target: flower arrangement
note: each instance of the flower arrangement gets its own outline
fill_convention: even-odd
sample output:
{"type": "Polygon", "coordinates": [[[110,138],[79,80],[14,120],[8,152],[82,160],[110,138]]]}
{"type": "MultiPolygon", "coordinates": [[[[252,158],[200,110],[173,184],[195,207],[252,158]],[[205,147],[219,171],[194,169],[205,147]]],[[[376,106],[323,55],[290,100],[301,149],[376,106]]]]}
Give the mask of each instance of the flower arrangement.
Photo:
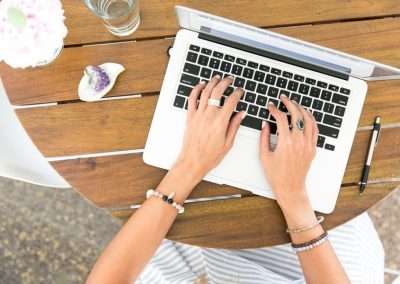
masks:
{"type": "Polygon", "coordinates": [[[3,61],[14,68],[20,68],[33,67],[49,63],[58,55],[63,46],[63,40],[67,34],[67,29],[64,24],[64,13],[60,0],[0,0],[0,62],[3,61]]]}

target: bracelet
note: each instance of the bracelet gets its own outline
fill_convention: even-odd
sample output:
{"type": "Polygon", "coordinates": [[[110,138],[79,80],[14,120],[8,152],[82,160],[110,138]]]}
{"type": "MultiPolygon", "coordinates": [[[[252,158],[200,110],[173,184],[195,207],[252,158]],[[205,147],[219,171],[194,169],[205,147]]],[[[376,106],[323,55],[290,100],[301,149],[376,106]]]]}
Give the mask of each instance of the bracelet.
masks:
{"type": "Polygon", "coordinates": [[[175,197],[175,192],[173,192],[168,195],[166,195],[160,192],[153,189],[149,189],[146,193],[146,199],[148,199],[153,196],[159,198],[168,204],[169,204],[173,207],[178,211],[178,214],[180,214],[184,213],[184,207],[173,200],[174,195],[175,197]]]}
{"type": "Polygon", "coordinates": [[[297,244],[292,243],[292,249],[293,249],[295,253],[297,253],[310,250],[321,245],[326,241],[328,240],[328,235],[326,231],[323,233],[318,237],[308,242],[297,244]]]}
{"type": "Polygon", "coordinates": [[[292,228],[287,228],[286,231],[288,233],[299,233],[310,230],[316,227],[324,221],[324,217],[322,216],[318,216],[316,222],[308,226],[298,228],[290,229],[292,228]]]}

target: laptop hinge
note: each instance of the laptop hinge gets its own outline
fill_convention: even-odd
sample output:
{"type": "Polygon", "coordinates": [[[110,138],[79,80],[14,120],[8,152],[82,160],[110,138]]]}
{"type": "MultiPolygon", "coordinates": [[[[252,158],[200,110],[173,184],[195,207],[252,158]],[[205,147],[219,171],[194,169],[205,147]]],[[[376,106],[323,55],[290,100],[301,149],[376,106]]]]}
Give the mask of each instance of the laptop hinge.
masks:
{"type": "Polygon", "coordinates": [[[234,48],[272,59],[293,65],[314,71],[328,75],[334,77],[345,80],[349,80],[349,75],[321,66],[302,61],[297,59],[286,56],[258,48],[247,45],[237,42],[218,37],[208,34],[203,33],[199,33],[199,38],[234,48]]]}

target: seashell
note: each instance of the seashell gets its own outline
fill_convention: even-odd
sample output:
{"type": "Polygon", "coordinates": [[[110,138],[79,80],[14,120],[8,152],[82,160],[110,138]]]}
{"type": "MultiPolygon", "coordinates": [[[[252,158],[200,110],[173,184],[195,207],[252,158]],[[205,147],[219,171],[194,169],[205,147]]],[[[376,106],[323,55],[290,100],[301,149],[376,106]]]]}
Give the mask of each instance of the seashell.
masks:
{"type": "Polygon", "coordinates": [[[78,93],[79,97],[82,101],[91,102],[96,101],[100,99],[106,95],[113,87],[119,74],[123,72],[125,69],[122,65],[115,63],[106,63],[96,66],[90,65],[85,68],[83,77],[81,78],[78,89],[78,93]]]}

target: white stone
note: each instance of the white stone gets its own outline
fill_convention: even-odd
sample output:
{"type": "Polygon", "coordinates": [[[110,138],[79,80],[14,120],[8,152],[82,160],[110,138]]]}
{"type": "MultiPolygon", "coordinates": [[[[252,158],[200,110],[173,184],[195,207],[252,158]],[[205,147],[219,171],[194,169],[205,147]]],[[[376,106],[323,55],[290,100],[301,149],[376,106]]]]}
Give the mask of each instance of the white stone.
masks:
{"type": "Polygon", "coordinates": [[[89,83],[90,78],[85,72],[79,84],[78,91],[79,98],[83,101],[90,102],[98,101],[103,97],[109,92],[110,92],[114,85],[118,77],[125,69],[121,64],[113,63],[105,63],[98,66],[106,72],[109,77],[110,81],[109,85],[102,90],[103,91],[97,92],[89,83]]]}

